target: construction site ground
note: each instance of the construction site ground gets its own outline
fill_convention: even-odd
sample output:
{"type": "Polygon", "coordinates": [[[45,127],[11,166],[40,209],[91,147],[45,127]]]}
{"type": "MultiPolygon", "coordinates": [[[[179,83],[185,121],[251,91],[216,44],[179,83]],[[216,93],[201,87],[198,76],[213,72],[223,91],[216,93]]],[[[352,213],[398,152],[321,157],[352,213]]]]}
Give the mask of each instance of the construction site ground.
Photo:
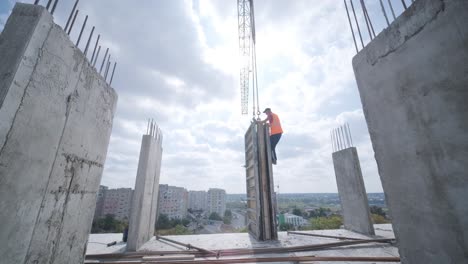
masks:
{"type": "MultiPolygon", "coordinates": [[[[190,244],[194,246],[213,251],[225,249],[242,249],[277,248],[301,246],[322,244],[343,241],[335,238],[330,238],[290,234],[286,232],[278,232],[279,237],[278,241],[261,242],[256,241],[247,233],[227,233],[200,235],[189,235],[165,236],[168,238],[186,244],[190,244]]],[[[329,257],[399,257],[397,246],[386,243],[370,243],[368,244],[362,244],[338,247],[327,249],[290,253],[266,254],[261,254],[238,256],[221,256],[221,259],[238,258],[259,257],[283,257],[306,256],[329,257]]],[[[87,255],[114,253],[123,253],[125,250],[125,244],[122,240],[122,234],[117,234],[91,234],[89,238],[87,250],[87,255]],[[117,241],[116,245],[108,247],[107,243],[117,241]]],[[[303,233],[342,237],[348,237],[361,239],[394,238],[394,236],[391,224],[379,224],[375,226],[376,237],[369,237],[344,229],[328,230],[298,231],[303,233]]],[[[185,247],[161,240],[156,240],[154,237],[140,248],[139,252],[164,251],[187,251],[185,247]]],[[[310,263],[348,263],[348,262],[328,262],[315,261],[310,263]]],[[[350,263],[361,263],[356,261],[350,263]]],[[[364,263],[374,263],[372,262],[361,262],[364,263]]],[[[398,262],[387,262],[390,263],[400,263],[398,262]]]]}

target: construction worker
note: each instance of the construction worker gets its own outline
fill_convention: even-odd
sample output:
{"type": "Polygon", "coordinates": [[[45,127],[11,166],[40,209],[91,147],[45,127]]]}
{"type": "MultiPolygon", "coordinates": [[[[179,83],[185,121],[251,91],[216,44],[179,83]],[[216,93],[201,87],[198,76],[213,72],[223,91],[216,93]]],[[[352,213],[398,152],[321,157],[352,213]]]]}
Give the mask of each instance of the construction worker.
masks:
{"type": "Polygon", "coordinates": [[[265,122],[268,121],[270,125],[270,141],[272,153],[272,163],[276,165],[277,161],[277,157],[275,149],[277,144],[279,141],[282,135],[283,131],[281,125],[280,120],[277,114],[273,113],[270,108],[266,108],[263,113],[267,114],[267,118],[261,122],[267,123],[265,122]]]}

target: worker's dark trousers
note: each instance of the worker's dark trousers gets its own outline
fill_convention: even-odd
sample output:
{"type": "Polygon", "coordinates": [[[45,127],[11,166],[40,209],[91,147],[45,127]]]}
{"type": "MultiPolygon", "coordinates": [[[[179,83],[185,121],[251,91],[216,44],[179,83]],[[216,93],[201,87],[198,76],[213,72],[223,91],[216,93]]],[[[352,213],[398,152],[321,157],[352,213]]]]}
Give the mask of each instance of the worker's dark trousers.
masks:
{"type": "Polygon", "coordinates": [[[277,157],[275,149],[277,144],[279,141],[282,135],[282,133],[278,133],[280,134],[276,134],[270,135],[270,141],[272,153],[272,158],[275,162],[277,159],[277,157]]]}

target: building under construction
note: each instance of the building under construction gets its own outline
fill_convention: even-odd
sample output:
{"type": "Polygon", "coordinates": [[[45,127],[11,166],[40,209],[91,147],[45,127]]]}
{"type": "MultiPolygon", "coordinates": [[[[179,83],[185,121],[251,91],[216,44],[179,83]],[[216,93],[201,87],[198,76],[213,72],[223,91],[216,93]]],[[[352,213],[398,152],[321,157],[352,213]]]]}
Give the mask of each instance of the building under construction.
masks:
{"type": "Polygon", "coordinates": [[[75,24],[79,11],[79,0],[75,1],[64,25],[55,24],[53,15],[59,0],[37,1],[32,4],[16,3],[0,37],[0,223],[0,263],[55,263],[276,263],[280,262],[293,263],[468,263],[468,107],[468,0],[414,0],[388,1],[390,10],[382,6],[382,14],[370,14],[364,0],[344,0],[343,16],[347,16],[356,51],[352,63],[387,202],[392,219],[392,225],[373,225],[370,219],[366,193],[357,150],[353,143],[349,126],[343,125],[330,132],[332,155],[344,219],[344,229],[296,232],[278,232],[271,150],[267,125],[258,121],[259,112],[253,0],[238,0],[240,54],[247,59],[240,72],[242,112],[247,114],[249,91],[252,92],[253,120],[245,135],[245,175],[248,206],[248,233],[154,237],[161,165],[163,133],[152,119],[148,122],[147,130],[143,132],[127,243],[106,244],[110,241],[120,241],[122,234],[97,234],[89,235],[110,138],[118,93],[111,87],[117,64],[111,61],[111,50],[103,45],[93,26],[88,36],[82,34],[87,25],[87,15],[82,25],[75,24]],[[388,26],[377,33],[370,18],[375,15],[383,16],[388,26]],[[396,3],[403,6],[404,12],[397,16],[393,8],[396,3]],[[370,43],[364,43],[363,35],[369,33],[370,43]],[[77,39],[69,37],[71,32],[78,32],[77,39]]]}

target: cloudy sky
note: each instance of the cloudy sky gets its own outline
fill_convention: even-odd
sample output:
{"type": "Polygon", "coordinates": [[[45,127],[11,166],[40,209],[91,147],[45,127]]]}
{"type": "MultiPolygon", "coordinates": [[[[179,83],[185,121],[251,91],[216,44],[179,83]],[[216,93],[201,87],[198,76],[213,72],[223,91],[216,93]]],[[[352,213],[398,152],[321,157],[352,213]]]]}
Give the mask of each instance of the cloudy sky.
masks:
{"type": "MultiPolygon", "coordinates": [[[[229,193],[245,193],[244,148],[244,134],[253,115],[242,116],[240,107],[239,62],[236,0],[144,0],[138,1],[122,0],[80,0],[80,15],[76,23],[81,26],[85,14],[89,15],[88,25],[95,25],[104,46],[109,47],[113,58],[119,62],[112,86],[120,94],[102,183],[110,187],[134,187],[141,137],[146,131],[147,118],[154,118],[164,133],[164,150],[160,183],[184,187],[190,190],[206,190],[211,187],[223,188],[229,193]]],[[[350,124],[354,143],[358,150],[367,192],[381,192],[382,189],[350,60],[356,53],[342,0],[296,0],[292,1],[268,0],[255,0],[260,108],[270,107],[281,118],[284,134],[277,147],[278,165],[274,167],[274,180],[281,193],[318,192],[337,192],[331,155],[330,130],[345,122],[350,124]]],[[[378,1],[366,1],[377,33],[385,26],[378,1]]],[[[63,26],[75,1],[60,0],[55,16],[56,23],[63,26]]],[[[0,31],[4,26],[15,1],[1,0],[0,5],[0,31]]],[[[395,11],[401,13],[401,2],[393,0],[395,11]]],[[[79,27],[75,27],[71,38],[75,40],[79,27]]],[[[88,36],[89,28],[83,33],[88,36]]],[[[40,0],[44,6],[47,0],[40,0]]]]}

